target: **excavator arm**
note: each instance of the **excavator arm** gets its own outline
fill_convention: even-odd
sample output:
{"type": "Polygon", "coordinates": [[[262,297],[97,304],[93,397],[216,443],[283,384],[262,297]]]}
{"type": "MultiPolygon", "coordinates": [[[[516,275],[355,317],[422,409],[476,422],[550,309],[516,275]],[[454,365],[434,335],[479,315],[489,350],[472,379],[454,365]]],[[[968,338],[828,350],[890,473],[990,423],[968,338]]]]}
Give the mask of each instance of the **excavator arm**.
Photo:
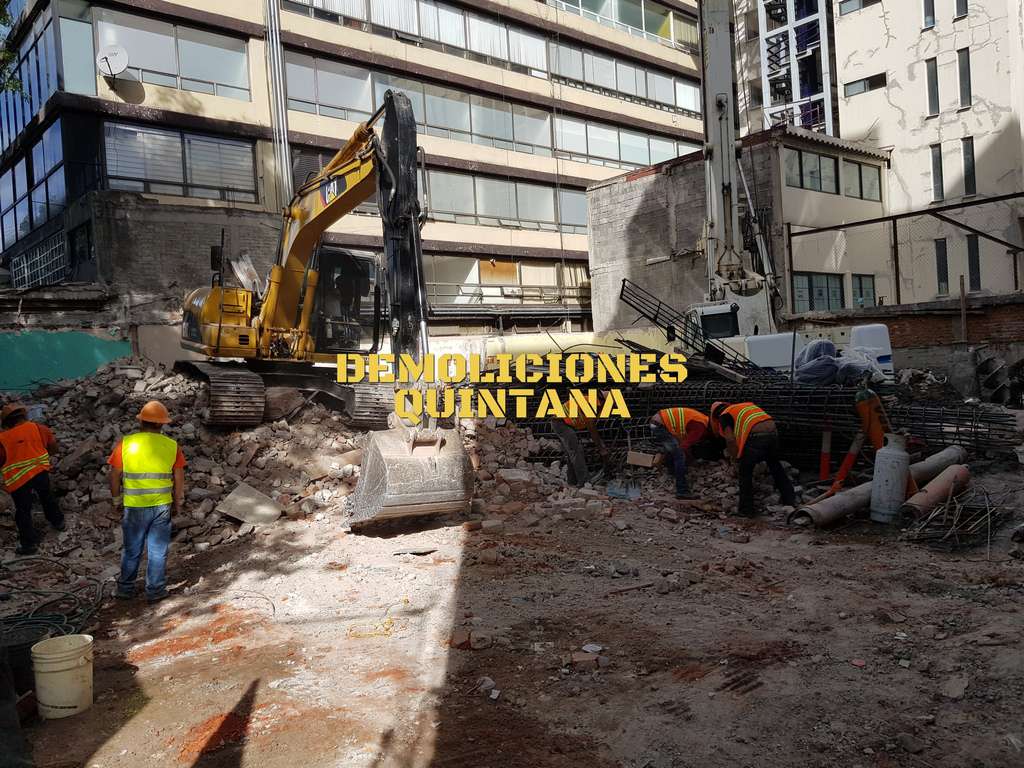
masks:
{"type": "Polygon", "coordinates": [[[319,276],[316,259],[321,239],[327,229],[376,193],[383,225],[384,251],[384,277],[391,322],[392,350],[420,356],[426,347],[426,298],[419,231],[419,208],[416,161],[417,153],[415,119],[409,100],[404,94],[388,91],[381,108],[358,129],[318,175],[300,186],[285,212],[278,259],[269,276],[268,287],[256,321],[259,331],[259,358],[308,360],[315,350],[310,328],[319,276]],[[380,138],[374,133],[374,124],[383,117],[380,138]]]}

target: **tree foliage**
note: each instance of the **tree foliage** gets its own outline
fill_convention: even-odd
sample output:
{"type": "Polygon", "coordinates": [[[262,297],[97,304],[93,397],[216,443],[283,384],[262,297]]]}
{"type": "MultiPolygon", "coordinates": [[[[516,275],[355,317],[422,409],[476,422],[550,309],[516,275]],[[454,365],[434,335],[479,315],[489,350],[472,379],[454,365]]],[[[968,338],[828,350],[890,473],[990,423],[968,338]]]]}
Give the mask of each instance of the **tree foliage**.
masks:
{"type": "Polygon", "coordinates": [[[10,45],[10,41],[6,37],[6,33],[10,28],[13,21],[9,10],[10,0],[0,0],[0,27],[4,32],[5,38],[0,53],[0,92],[7,91],[17,92],[22,89],[17,70],[18,56],[17,48],[10,45]]]}

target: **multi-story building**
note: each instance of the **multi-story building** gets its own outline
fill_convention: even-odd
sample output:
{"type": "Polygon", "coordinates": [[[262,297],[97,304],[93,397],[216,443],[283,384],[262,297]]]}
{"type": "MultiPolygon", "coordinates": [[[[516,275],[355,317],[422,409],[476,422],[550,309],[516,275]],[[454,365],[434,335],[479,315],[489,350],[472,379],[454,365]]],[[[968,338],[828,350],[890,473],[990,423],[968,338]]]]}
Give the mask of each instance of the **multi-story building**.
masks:
{"type": "Polygon", "coordinates": [[[910,304],[958,294],[962,275],[967,293],[1004,293],[1020,289],[1018,255],[1009,246],[1024,244],[1024,197],[1001,199],[1024,192],[1024,155],[1021,129],[1024,101],[1024,2],[1020,0],[840,0],[835,7],[836,50],[842,94],[839,105],[843,137],[872,148],[889,150],[890,164],[885,204],[890,215],[924,210],[924,215],[903,219],[889,226],[894,248],[867,227],[844,232],[846,243],[876,237],[876,251],[896,257],[892,268],[898,278],[894,299],[910,304]]]}
{"type": "Polygon", "coordinates": [[[839,136],[839,127],[836,85],[835,46],[831,0],[736,0],[735,9],[738,103],[741,133],[755,133],[782,123],[839,136]]]}
{"type": "MultiPolygon", "coordinates": [[[[412,100],[425,157],[421,186],[429,216],[422,234],[435,333],[590,327],[586,187],[599,180],[699,149],[702,134],[696,1],[692,0],[264,0],[15,0],[8,44],[20,53],[17,72],[24,90],[0,96],[0,214],[3,264],[17,288],[69,280],[107,285],[124,324],[173,323],[186,289],[209,282],[208,246],[224,238],[229,255],[247,253],[261,270],[275,258],[281,208],[295,187],[315,171],[376,108],[387,88],[403,91],[412,100]],[[124,71],[111,76],[103,58],[116,52],[128,58],[124,71]]],[[[324,247],[373,252],[382,249],[379,219],[369,204],[330,229],[324,247]]]]}

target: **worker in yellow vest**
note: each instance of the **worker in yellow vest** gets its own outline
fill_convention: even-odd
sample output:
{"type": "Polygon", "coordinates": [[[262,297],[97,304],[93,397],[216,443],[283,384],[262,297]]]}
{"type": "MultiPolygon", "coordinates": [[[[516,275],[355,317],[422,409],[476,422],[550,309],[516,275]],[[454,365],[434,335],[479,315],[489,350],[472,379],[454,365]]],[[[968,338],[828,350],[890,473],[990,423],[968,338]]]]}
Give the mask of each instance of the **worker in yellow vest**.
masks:
{"type": "Polygon", "coordinates": [[[16,554],[24,557],[37,552],[37,542],[31,514],[34,496],[38,496],[47,519],[58,532],[65,530],[64,516],[52,493],[50,482],[51,456],[58,448],[55,437],[49,428],[28,419],[27,407],[19,403],[10,403],[0,411],[0,470],[4,489],[10,494],[15,506],[15,517],[19,538],[16,554]]]}
{"type": "Polygon", "coordinates": [[[683,407],[661,409],[650,418],[650,425],[653,439],[661,448],[661,458],[667,465],[675,478],[676,490],[676,497],[680,499],[696,499],[689,489],[687,467],[688,459],[693,459],[693,448],[708,436],[708,417],[694,409],[683,407]]]}
{"type": "Polygon", "coordinates": [[[725,439],[729,455],[739,462],[739,498],[738,515],[750,517],[754,516],[753,473],[756,466],[762,462],[766,463],[784,505],[796,506],[797,500],[793,485],[779,458],[779,437],[775,422],[767,413],[753,403],[730,404],[719,402],[712,405],[711,418],[712,429],[725,439]]]}
{"type": "MultiPolygon", "coordinates": [[[[602,461],[607,464],[610,455],[597,429],[597,419],[579,414],[574,417],[567,416],[563,418],[556,417],[552,418],[552,428],[562,444],[566,454],[568,482],[576,486],[582,486],[588,481],[590,474],[584,451],[580,443],[578,432],[585,431],[593,442],[602,461]]],[[[601,390],[596,401],[598,411],[608,394],[601,390]]],[[[563,410],[568,414],[571,400],[567,400],[563,405],[563,410]]]]}
{"type": "Polygon", "coordinates": [[[137,417],[140,422],[141,431],[123,437],[107,462],[111,466],[110,488],[116,504],[123,504],[123,552],[116,594],[117,598],[128,599],[134,596],[135,583],[144,548],[147,554],[146,591],[147,601],[154,603],[166,597],[166,560],[171,534],[171,508],[180,513],[183,507],[185,458],[177,442],[161,433],[163,426],[170,423],[170,416],[165,406],[158,401],[150,401],[144,405],[137,417]]]}

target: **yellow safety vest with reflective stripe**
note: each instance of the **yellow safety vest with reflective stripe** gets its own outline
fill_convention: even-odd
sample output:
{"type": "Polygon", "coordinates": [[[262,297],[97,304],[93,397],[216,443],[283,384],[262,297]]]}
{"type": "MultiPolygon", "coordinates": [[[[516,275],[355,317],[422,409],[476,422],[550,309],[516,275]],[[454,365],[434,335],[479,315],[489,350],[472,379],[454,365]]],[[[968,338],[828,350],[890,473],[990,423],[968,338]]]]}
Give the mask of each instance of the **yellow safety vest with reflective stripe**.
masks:
{"type": "Polygon", "coordinates": [[[159,433],[141,432],[123,437],[121,450],[123,471],[123,501],[125,508],[150,507],[171,504],[173,487],[173,466],[177,457],[178,447],[174,440],[159,433]]]}
{"type": "Polygon", "coordinates": [[[695,421],[707,426],[708,422],[708,418],[697,410],[683,407],[661,409],[658,413],[664,426],[674,437],[681,438],[685,436],[686,424],[691,421],[695,421]]]}
{"type": "Polygon", "coordinates": [[[735,422],[733,430],[737,446],[737,456],[742,456],[744,447],[752,428],[758,424],[771,420],[770,416],[753,403],[734,404],[723,411],[732,416],[735,422]]]}

